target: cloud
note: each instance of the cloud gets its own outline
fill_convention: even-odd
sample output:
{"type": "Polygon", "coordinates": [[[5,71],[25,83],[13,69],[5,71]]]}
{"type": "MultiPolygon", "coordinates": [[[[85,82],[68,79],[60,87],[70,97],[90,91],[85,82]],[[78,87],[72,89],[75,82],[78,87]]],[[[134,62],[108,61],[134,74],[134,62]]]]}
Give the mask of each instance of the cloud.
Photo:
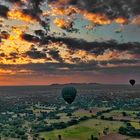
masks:
{"type": "Polygon", "coordinates": [[[3,17],[7,18],[7,14],[9,10],[10,9],[6,6],[2,5],[0,5],[0,16],[3,17]]]}
{"type": "Polygon", "coordinates": [[[47,53],[51,55],[51,57],[59,62],[63,62],[63,58],[61,58],[61,57],[58,50],[51,50],[47,53]]]}
{"type": "Polygon", "coordinates": [[[9,33],[7,31],[3,31],[1,32],[0,33],[0,39],[7,39],[9,37],[9,33]]]}
{"type": "Polygon", "coordinates": [[[12,3],[22,2],[21,1],[21,0],[5,0],[12,3]]]}
{"type": "MultiPolygon", "coordinates": [[[[35,75],[42,75],[46,74],[55,75],[66,75],[79,73],[80,74],[84,73],[88,73],[105,74],[127,74],[132,73],[139,74],[140,70],[140,65],[134,65],[118,66],[116,65],[116,67],[107,67],[102,65],[102,68],[99,63],[95,61],[88,63],[73,64],[61,63],[40,63],[32,64],[34,63],[26,64],[10,65],[0,64],[1,69],[6,70],[8,70],[12,72],[12,76],[14,73],[15,75],[18,73],[15,73],[23,70],[29,72],[29,71],[31,72],[26,74],[35,75]]],[[[135,61],[124,60],[128,62],[124,62],[126,63],[132,64],[135,61]]],[[[120,62],[116,60],[116,62],[109,62],[115,64],[119,64],[122,62],[120,60],[120,62]]],[[[107,64],[109,63],[107,62],[103,62],[107,64]]],[[[22,76],[22,73],[21,74],[22,76]]]]}
{"type": "Polygon", "coordinates": [[[114,74],[112,75],[117,74],[121,74],[123,75],[121,76],[126,75],[129,77],[130,73],[132,76],[130,77],[137,75],[138,78],[139,76],[140,70],[140,66],[122,66],[118,67],[111,67],[105,68],[105,67],[99,70],[100,73],[103,73],[111,75],[114,74]]]}
{"type": "Polygon", "coordinates": [[[140,15],[136,16],[135,16],[132,21],[131,23],[137,25],[139,25],[140,27],[140,15]]]}
{"type": "Polygon", "coordinates": [[[116,60],[103,61],[99,62],[102,64],[109,64],[107,63],[112,64],[135,64],[139,63],[140,65],[140,60],[136,59],[137,60],[133,59],[134,60],[128,59],[120,60],[114,59],[116,60]]]}
{"type": "Polygon", "coordinates": [[[48,54],[52,59],[58,61],[58,62],[77,63],[95,61],[99,61],[107,60],[109,61],[115,59],[121,60],[132,59],[132,60],[139,59],[140,57],[140,43],[138,42],[134,42],[120,43],[114,40],[110,40],[101,42],[96,41],[90,42],[86,41],[86,40],[74,38],[64,37],[49,36],[45,37],[43,32],[41,31],[40,31],[36,33],[40,36],[38,37],[30,35],[27,35],[27,37],[24,37],[25,40],[31,42],[37,42],[42,49],[42,51],[45,50],[46,54],[48,54]]]}
{"type": "Polygon", "coordinates": [[[24,35],[23,33],[21,37],[25,40],[29,42],[35,42],[33,43],[38,42],[39,42],[39,38],[36,36],[28,34],[25,33],[24,35]]]}
{"type": "Polygon", "coordinates": [[[72,38],[64,36],[60,37],[59,35],[55,34],[51,34],[50,29],[50,23],[54,22],[58,27],[68,32],[79,31],[74,27],[76,19],[80,17],[76,14],[83,16],[84,19],[94,22],[93,26],[110,24],[114,22],[122,24],[132,23],[133,24],[139,25],[139,16],[140,12],[139,8],[140,2],[139,0],[119,0],[121,1],[115,0],[72,0],[49,0],[49,5],[47,5],[49,9],[44,8],[47,3],[43,0],[5,0],[11,3],[6,6],[0,4],[0,16],[14,20],[21,21],[25,22],[26,27],[23,31],[19,26],[17,31],[16,27],[12,27],[12,30],[8,31],[4,31],[0,33],[0,37],[2,45],[0,55],[1,63],[5,62],[14,64],[16,60],[18,64],[15,69],[12,65],[3,65],[3,68],[8,68],[14,71],[16,69],[26,69],[33,72],[45,72],[54,73],[58,70],[58,73],[68,72],[77,72],[102,70],[115,69],[127,68],[134,66],[139,70],[140,46],[140,42],[134,42],[120,43],[114,40],[111,40],[100,42],[97,41],[89,42],[83,39],[72,38]],[[24,63],[26,65],[20,65],[20,63],[24,63]],[[132,21],[128,22],[132,17],[132,21]],[[13,60],[14,62],[9,61],[7,60],[13,60]],[[35,23],[35,27],[31,27],[34,25],[35,23]],[[7,46],[10,49],[6,49],[7,46]]]}
{"type": "Polygon", "coordinates": [[[67,1],[63,0],[53,1],[49,0],[49,3],[55,4],[62,7],[64,6],[73,5],[81,9],[86,10],[93,13],[102,13],[107,15],[110,19],[115,18],[119,16],[128,17],[140,14],[140,8],[139,10],[140,1],[138,0],[129,0],[131,1],[125,0],[106,0],[88,0],[69,0],[67,1]]]}
{"type": "Polygon", "coordinates": [[[5,53],[0,53],[0,57],[5,57],[6,56],[5,53]]]}
{"type": "Polygon", "coordinates": [[[126,51],[130,53],[136,54],[140,54],[140,43],[138,42],[134,42],[120,43],[116,42],[118,41],[112,40],[101,42],[93,41],[95,42],[89,42],[85,40],[81,39],[72,38],[64,37],[58,37],[48,36],[48,37],[41,39],[40,38],[40,43],[43,44],[48,44],[49,42],[50,41],[55,43],[56,42],[62,42],[59,44],[63,43],[66,44],[69,49],[72,50],[84,50],[96,55],[102,55],[105,51],[109,49],[110,50],[116,50],[121,52],[126,51]]]}
{"type": "Polygon", "coordinates": [[[18,54],[17,52],[11,52],[9,55],[14,58],[17,58],[18,54]]]}
{"type": "Polygon", "coordinates": [[[55,24],[59,27],[68,31],[71,30],[72,30],[73,26],[73,22],[65,19],[63,18],[56,18],[54,21],[55,24]]]}
{"type": "Polygon", "coordinates": [[[46,58],[46,54],[40,51],[34,50],[35,51],[31,50],[33,51],[27,51],[25,54],[31,58],[34,59],[45,59],[46,58]]]}

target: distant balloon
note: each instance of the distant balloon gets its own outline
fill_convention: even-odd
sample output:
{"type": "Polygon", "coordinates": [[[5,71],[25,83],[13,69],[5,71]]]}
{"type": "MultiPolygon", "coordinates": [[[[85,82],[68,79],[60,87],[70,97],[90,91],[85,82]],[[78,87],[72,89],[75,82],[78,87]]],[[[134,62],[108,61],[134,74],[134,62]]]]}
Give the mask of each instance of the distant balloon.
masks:
{"type": "Polygon", "coordinates": [[[133,79],[132,79],[130,80],[129,81],[132,86],[136,85],[135,84],[135,80],[133,79]]]}
{"type": "Polygon", "coordinates": [[[74,100],[76,96],[77,92],[77,90],[73,87],[64,87],[62,90],[62,96],[65,101],[69,104],[71,104],[74,100]]]}

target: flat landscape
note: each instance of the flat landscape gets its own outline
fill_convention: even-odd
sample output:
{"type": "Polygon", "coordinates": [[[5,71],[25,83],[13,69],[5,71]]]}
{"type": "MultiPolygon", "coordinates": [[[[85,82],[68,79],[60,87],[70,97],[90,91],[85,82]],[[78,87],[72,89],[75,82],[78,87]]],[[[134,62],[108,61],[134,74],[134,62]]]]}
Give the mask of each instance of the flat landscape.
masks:
{"type": "Polygon", "coordinates": [[[60,136],[62,140],[140,140],[140,85],[133,86],[127,85],[105,85],[93,83],[88,84],[70,84],[60,85],[40,86],[4,87],[0,87],[0,136],[2,140],[58,140],[60,136]],[[61,89],[66,86],[72,86],[76,88],[78,92],[76,98],[72,104],[70,105],[65,102],[61,95],[61,89]]]}

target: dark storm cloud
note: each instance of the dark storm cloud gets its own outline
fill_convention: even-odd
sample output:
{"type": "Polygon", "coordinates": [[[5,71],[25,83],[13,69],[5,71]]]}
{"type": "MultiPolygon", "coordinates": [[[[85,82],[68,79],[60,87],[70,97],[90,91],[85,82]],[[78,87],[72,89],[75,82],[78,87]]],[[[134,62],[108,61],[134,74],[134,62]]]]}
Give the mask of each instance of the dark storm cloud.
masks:
{"type": "MultiPolygon", "coordinates": [[[[63,43],[67,45],[69,49],[74,51],[77,50],[84,50],[93,54],[98,55],[102,55],[106,50],[110,50],[111,51],[116,50],[122,52],[127,51],[128,53],[135,54],[140,54],[140,44],[139,42],[135,42],[119,43],[118,42],[114,40],[110,40],[102,42],[96,42],[98,41],[91,42],[85,41],[87,40],[73,38],[63,37],[58,37],[50,36],[44,37],[44,35],[42,31],[40,29],[39,33],[40,37],[35,36],[27,34],[23,34],[22,37],[24,39],[27,41],[32,42],[40,42],[41,45],[47,45],[51,42],[58,43],[63,43]]],[[[56,54],[58,53],[54,52],[52,52],[56,54]]]]}
{"type": "Polygon", "coordinates": [[[15,3],[16,5],[20,10],[21,12],[22,10],[22,13],[31,17],[35,19],[40,22],[40,25],[42,20],[41,18],[40,18],[42,13],[41,6],[41,5],[44,0],[27,0],[27,2],[25,2],[21,0],[7,0],[5,1],[9,2],[14,5],[15,3]]]}
{"type": "Polygon", "coordinates": [[[111,75],[112,74],[129,74],[127,75],[132,74],[134,74],[132,75],[137,74],[139,75],[140,71],[140,66],[121,66],[119,67],[111,67],[107,68],[105,67],[99,70],[99,72],[111,75]]]}
{"type": "Polygon", "coordinates": [[[59,54],[59,51],[57,50],[50,50],[48,53],[50,54],[52,58],[60,62],[63,62],[63,60],[59,54]]]}
{"type": "Polygon", "coordinates": [[[3,57],[7,56],[4,54],[6,53],[0,53],[0,58],[3,57]]]}
{"type": "Polygon", "coordinates": [[[76,64],[60,63],[53,63],[50,62],[46,63],[39,63],[33,64],[35,63],[27,64],[21,64],[17,65],[19,64],[13,66],[12,64],[10,65],[9,63],[8,65],[4,64],[0,64],[0,67],[3,69],[8,69],[17,71],[20,70],[24,69],[25,70],[29,70],[35,72],[33,73],[37,73],[44,74],[42,73],[58,74],[63,74],[64,71],[68,72],[68,73],[72,72],[89,71],[94,70],[92,69],[96,70],[98,69],[97,62],[93,62],[86,64],[87,63],[82,63],[75,65],[76,64]],[[69,70],[64,70],[66,67],[69,70]]]}
{"type": "Polygon", "coordinates": [[[96,61],[92,61],[94,62],[86,63],[75,64],[59,63],[40,63],[32,64],[34,63],[29,64],[25,64],[13,65],[0,64],[1,69],[16,71],[23,70],[32,71],[33,76],[34,74],[41,75],[45,74],[62,75],[67,75],[73,73],[77,73],[78,71],[79,75],[81,72],[81,74],[85,72],[96,72],[110,74],[125,74],[133,72],[138,73],[140,73],[140,65],[136,66],[125,66],[107,67],[100,67],[96,61]]]}
{"type": "Polygon", "coordinates": [[[113,18],[115,18],[119,16],[128,17],[130,17],[132,15],[136,15],[140,14],[139,6],[137,5],[140,5],[140,1],[138,0],[85,0],[83,1],[77,0],[77,5],[88,10],[89,11],[96,13],[105,13],[108,17],[113,18]]]}
{"type": "Polygon", "coordinates": [[[39,14],[43,11],[39,10],[37,12],[37,8],[36,10],[34,9],[23,9],[22,12],[27,15],[28,15],[33,18],[38,20],[39,22],[40,20],[39,14]]]}
{"type": "Polygon", "coordinates": [[[45,34],[43,30],[36,30],[34,31],[37,36],[44,36],[45,34]]]}
{"type": "MultiPolygon", "coordinates": [[[[38,8],[40,5],[44,0],[28,0],[29,4],[28,6],[31,6],[35,8],[38,8]]],[[[15,3],[23,3],[23,1],[21,0],[6,0],[4,1],[10,2],[14,4],[15,3]]]]}
{"type": "Polygon", "coordinates": [[[12,3],[22,2],[21,1],[21,0],[5,0],[12,3]]]}
{"type": "Polygon", "coordinates": [[[15,52],[12,52],[8,55],[15,57],[19,54],[15,52]]]}
{"type": "Polygon", "coordinates": [[[134,16],[140,14],[140,7],[139,9],[140,1],[138,0],[70,0],[67,2],[66,2],[62,0],[61,1],[59,0],[54,1],[56,0],[49,0],[49,3],[55,3],[55,2],[60,5],[62,6],[71,5],[75,5],[75,6],[84,10],[86,10],[90,12],[97,13],[101,13],[105,14],[109,17],[111,18],[115,18],[119,16],[127,17],[134,16]]]}
{"type": "Polygon", "coordinates": [[[40,4],[44,1],[46,0],[29,0],[29,2],[34,6],[32,7],[36,7],[40,6],[40,4]]]}
{"type": "Polygon", "coordinates": [[[25,54],[31,58],[34,59],[45,59],[46,58],[46,54],[43,52],[35,50],[30,50],[32,51],[27,51],[25,54]]]}
{"type": "Polygon", "coordinates": [[[39,15],[43,12],[42,11],[40,7],[41,3],[45,0],[30,0],[29,3],[30,6],[28,8],[24,9],[23,8],[23,13],[24,13],[33,17],[36,17],[34,18],[40,19],[39,15]]]}
{"type": "Polygon", "coordinates": [[[125,59],[121,60],[113,59],[114,60],[104,61],[100,61],[100,64],[106,66],[108,64],[120,65],[121,64],[139,64],[140,66],[140,60],[136,59],[125,59]]]}
{"type": "Polygon", "coordinates": [[[0,5],[0,16],[3,17],[7,18],[7,14],[9,10],[10,9],[6,6],[2,5],[0,5]]]}
{"type": "Polygon", "coordinates": [[[54,37],[47,36],[49,37],[45,38],[47,39],[41,40],[41,43],[46,44],[50,41],[55,42],[62,42],[67,45],[68,45],[68,49],[69,48],[72,50],[84,50],[92,53],[98,55],[102,55],[105,51],[105,50],[109,49],[110,50],[116,50],[121,52],[126,51],[131,52],[129,53],[140,54],[140,43],[138,42],[134,42],[130,43],[132,42],[124,43],[119,43],[114,40],[111,40],[103,42],[88,42],[85,40],[73,38],[54,37]]]}
{"type": "Polygon", "coordinates": [[[22,36],[21,37],[25,40],[29,42],[39,42],[39,38],[36,36],[35,36],[28,34],[22,34],[22,36]]]}
{"type": "Polygon", "coordinates": [[[9,33],[6,31],[1,31],[0,34],[0,39],[7,39],[9,37],[9,33]]]}

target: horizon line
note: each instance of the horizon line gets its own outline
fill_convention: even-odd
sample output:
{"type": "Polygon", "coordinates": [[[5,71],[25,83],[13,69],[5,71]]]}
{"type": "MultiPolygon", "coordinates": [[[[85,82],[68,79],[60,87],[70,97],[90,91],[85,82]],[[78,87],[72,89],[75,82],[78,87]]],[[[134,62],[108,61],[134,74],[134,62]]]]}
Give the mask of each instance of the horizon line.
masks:
{"type": "MultiPolygon", "coordinates": [[[[95,83],[64,83],[60,84],[56,83],[52,84],[36,84],[24,85],[20,84],[22,85],[0,85],[0,87],[9,87],[7,86],[12,87],[16,87],[20,86],[18,87],[31,86],[48,86],[59,85],[63,85],[76,84],[74,85],[79,84],[89,84],[102,85],[131,85],[128,83],[123,83],[125,84],[119,83],[121,84],[117,83],[113,83],[115,84],[109,83],[99,83],[93,82],[95,83]]],[[[135,84],[135,86],[138,85],[140,85],[140,83],[136,83],[138,84],[135,84]]]]}

